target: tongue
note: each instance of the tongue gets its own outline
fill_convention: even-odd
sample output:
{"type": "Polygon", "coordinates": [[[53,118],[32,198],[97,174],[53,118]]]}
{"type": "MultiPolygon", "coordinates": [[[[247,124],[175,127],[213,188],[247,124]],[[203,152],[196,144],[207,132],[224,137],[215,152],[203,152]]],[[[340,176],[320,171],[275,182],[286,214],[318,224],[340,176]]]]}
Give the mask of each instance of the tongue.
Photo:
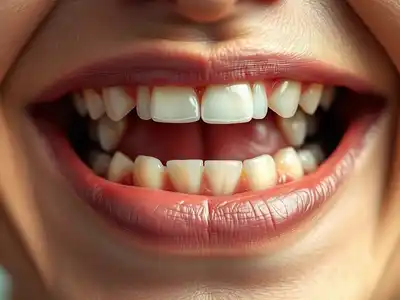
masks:
{"type": "Polygon", "coordinates": [[[251,123],[227,125],[211,125],[200,122],[185,124],[170,124],[156,123],[152,121],[144,121],[133,115],[128,118],[128,129],[122,140],[118,150],[122,152],[133,159],[139,155],[145,155],[155,157],[159,159],[164,163],[169,160],[182,159],[201,159],[206,160],[217,159],[226,160],[230,159],[235,160],[243,160],[265,154],[273,154],[278,150],[287,145],[271,117],[264,120],[253,120],[251,123]]]}

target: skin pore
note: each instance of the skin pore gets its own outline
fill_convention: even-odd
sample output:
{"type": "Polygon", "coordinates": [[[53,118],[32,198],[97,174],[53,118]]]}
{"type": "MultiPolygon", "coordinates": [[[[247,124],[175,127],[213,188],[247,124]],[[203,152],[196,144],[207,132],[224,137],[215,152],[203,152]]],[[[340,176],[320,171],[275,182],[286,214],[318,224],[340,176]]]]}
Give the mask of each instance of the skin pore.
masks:
{"type": "MultiPolygon", "coordinates": [[[[21,110],[23,103],[57,75],[66,72],[68,68],[104,54],[139,38],[141,33],[136,23],[143,11],[124,11],[109,1],[80,0],[70,4],[66,1],[18,0],[3,0],[0,7],[0,71],[2,110],[0,117],[1,155],[4,161],[0,176],[5,213],[0,215],[3,222],[6,215],[8,219],[0,228],[0,245],[8,245],[0,253],[0,262],[10,269],[21,289],[32,283],[36,293],[42,293],[40,281],[33,281],[37,272],[51,294],[61,299],[86,299],[97,296],[107,299],[280,299],[366,299],[374,291],[379,299],[384,299],[380,285],[392,292],[391,278],[384,277],[388,265],[395,267],[391,259],[395,252],[400,226],[397,214],[400,208],[400,190],[397,185],[400,167],[400,157],[395,146],[391,182],[386,190],[387,161],[382,153],[387,153],[385,136],[396,136],[387,129],[379,148],[370,150],[369,158],[376,157],[372,164],[358,172],[370,175],[353,178],[344,194],[361,195],[356,198],[345,196],[321,220],[306,237],[297,234],[290,246],[283,245],[277,250],[267,250],[264,258],[239,261],[194,261],[182,259],[154,258],[126,247],[110,234],[107,229],[73,193],[60,176],[53,172],[35,138],[36,134],[29,126],[21,110]],[[23,48],[48,12],[50,20],[43,24],[27,48],[23,48]],[[367,192],[363,191],[367,185],[371,187],[367,192]],[[38,179],[34,174],[44,174],[38,179]],[[53,5],[59,5],[52,13],[53,5]]],[[[263,25],[268,33],[268,42],[288,47],[295,43],[300,48],[308,46],[312,54],[374,81],[394,102],[399,100],[396,88],[398,78],[382,49],[348,7],[331,0],[289,2],[281,9],[259,4],[269,16],[263,25]],[[294,31],[299,28],[305,33],[319,29],[322,34],[309,40],[295,38],[289,39],[281,34],[283,20],[294,20],[284,24],[294,31]],[[322,39],[339,35],[344,39],[322,39]],[[309,13],[320,12],[319,18],[309,13]],[[325,41],[330,48],[323,48],[325,41]]],[[[400,8],[395,1],[363,0],[349,0],[350,4],[383,47],[396,67],[400,67],[400,45],[394,38],[400,27],[400,8]]],[[[264,15],[237,10],[244,17],[220,35],[234,37],[237,29],[247,25],[251,27],[249,40],[260,42],[265,38],[247,18],[264,15]]],[[[175,39],[204,38],[195,31],[183,31],[179,34],[175,31],[161,33],[175,39]]],[[[148,36],[160,34],[159,23],[154,21],[154,28],[148,32],[148,36]]],[[[157,20],[157,11],[148,10],[147,18],[157,20]]]]}

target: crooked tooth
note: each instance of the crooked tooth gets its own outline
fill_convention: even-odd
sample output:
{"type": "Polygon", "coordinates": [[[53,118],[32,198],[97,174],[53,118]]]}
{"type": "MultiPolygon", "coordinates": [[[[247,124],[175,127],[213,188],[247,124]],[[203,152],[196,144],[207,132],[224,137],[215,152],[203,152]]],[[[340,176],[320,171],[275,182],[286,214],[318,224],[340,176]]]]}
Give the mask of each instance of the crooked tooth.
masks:
{"type": "Polygon", "coordinates": [[[304,112],[310,115],[313,115],[317,109],[320,102],[324,87],[323,85],[319,84],[311,84],[307,89],[301,96],[299,104],[301,108],[302,108],[304,112]]]}
{"type": "Polygon", "coordinates": [[[282,118],[278,117],[278,125],[283,133],[286,139],[291,146],[299,146],[303,144],[306,137],[307,131],[307,124],[306,115],[302,111],[298,110],[294,116],[290,118],[282,118]]]}
{"type": "Polygon", "coordinates": [[[124,119],[120,121],[116,122],[113,121],[106,116],[105,116],[98,121],[97,133],[99,142],[102,149],[108,152],[115,150],[119,143],[124,133],[127,126],[126,122],[124,119]]]}
{"type": "Polygon", "coordinates": [[[293,117],[298,107],[299,102],[301,93],[301,85],[299,82],[291,81],[282,81],[277,88],[275,88],[269,100],[269,108],[283,118],[288,118],[293,117]]]}
{"type": "Polygon", "coordinates": [[[238,161],[226,161],[223,160],[219,161],[205,161],[204,168],[204,172],[207,178],[207,181],[212,193],[216,196],[229,195],[233,194],[238,183],[241,175],[242,169],[242,162],[238,161]]]}
{"type": "Polygon", "coordinates": [[[277,184],[277,173],[274,159],[269,155],[262,155],[252,159],[245,160],[243,164],[243,169],[246,175],[247,181],[251,190],[255,191],[264,190],[277,184]]]}
{"type": "Polygon", "coordinates": [[[325,87],[321,97],[320,106],[321,106],[323,110],[328,111],[331,106],[334,99],[335,93],[335,88],[333,87],[325,87]]]}
{"type": "Polygon", "coordinates": [[[200,118],[200,113],[199,102],[195,90],[190,87],[155,87],[152,92],[151,101],[151,116],[153,121],[163,123],[190,123],[198,121],[200,118]]]}
{"type": "Polygon", "coordinates": [[[112,87],[108,88],[103,88],[103,97],[105,109],[106,113],[111,120],[115,121],[119,121],[123,118],[135,107],[135,103],[133,99],[128,95],[122,87],[112,87]]]}
{"type": "Polygon", "coordinates": [[[254,104],[253,105],[253,119],[263,119],[266,117],[268,109],[268,102],[267,95],[264,83],[262,82],[256,82],[252,87],[252,92],[254,104]]]}
{"type": "Polygon", "coordinates": [[[202,99],[201,112],[202,119],[205,123],[212,124],[222,124],[245,123],[251,121],[253,114],[253,101],[252,92],[249,84],[237,84],[233,85],[214,85],[210,86],[206,89],[202,99]]]}
{"type": "Polygon", "coordinates": [[[139,118],[143,120],[151,120],[151,113],[150,109],[151,103],[151,99],[150,88],[149,88],[145,86],[139,86],[137,90],[137,108],[136,108],[139,118]]]}
{"type": "Polygon", "coordinates": [[[105,153],[98,151],[92,151],[89,155],[89,164],[92,169],[94,173],[100,176],[106,175],[110,165],[111,161],[111,156],[105,153]]]}
{"type": "Polygon", "coordinates": [[[114,182],[120,182],[125,179],[123,178],[132,177],[132,172],[134,168],[134,163],[127,156],[120,152],[116,152],[113,157],[110,163],[107,176],[107,179],[114,182]]]}
{"type": "Polygon", "coordinates": [[[274,155],[274,159],[279,177],[280,181],[285,182],[302,178],[304,176],[304,172],[302,164],[300,158],[297,153],[292,147],[288,147],[280,150],[274,155]]]}
{"type": "Polygon", "coordinates": [[[134,182],[136,186],[145,187],[153,189],[162,189],[164,182],[164,167],[160,160],[156,158],[147,156],[138,156],[135,161],[134,174],[133,172],[134,182]]]}
{"type": "Polygon", "coordinates": [[[95,91],[91,89],[88,89],[83,91],[83,98],[84,98],[89,115],[93,120],[96,120],[103,116],[105,112],[105,108],[104,106],[102,97],[95,91]]]}
{"type": "Polygon", "coordinates": [[[87,115],[88,111],[84,98],[79,94],[75,93],[73,96],[73,103],[75,108],[79,115],[83,117],[87,115]]]}
{"type": "Polygon", "coordinates": [[[172,184],[177,191],[182,193],[193,194],[199,194],[200,191],[203,172],[203,160],[174,160],[167,162],[167,170],[172,184]]]}

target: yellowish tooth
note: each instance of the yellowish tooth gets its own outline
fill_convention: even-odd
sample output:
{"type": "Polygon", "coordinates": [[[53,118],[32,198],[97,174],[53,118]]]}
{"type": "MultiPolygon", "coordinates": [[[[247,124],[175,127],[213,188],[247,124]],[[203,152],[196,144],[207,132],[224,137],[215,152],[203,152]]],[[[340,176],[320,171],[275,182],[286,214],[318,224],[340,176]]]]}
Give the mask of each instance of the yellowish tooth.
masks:
{"type": "Polygon", "coordinates": [[[317,109],[320,102],[324,87],[323,85],[319,84],[311,84],[307,89],[301,96],[299,105],[303,110],[306,114],[313,115],[317,109]]]}
{"type": "Polygon", "coordinates": [[[143,86],[139,86],[137,90],[137,113],[140,119],[145,120],[151,120],[151,95],[149,87],[143,86]]]}
{"type": "Polygon", "coordinates": [[[97,120],[103,116],[105,112],[105,108],[104,106],[102,97],[95,91],[91,89],[88,89],[83,91],[83,96],[85,100],[86,106],[88,110],[89,115],[93,120],[97,120]]]}
{"type": "Polygon", "coordinates": [[[115,122],[119,121],[125,117],[135,106],[135,102],[125,91],[122,87],[110,87],[103,89],[103,98],[106,112],[109,118],[115,122]]]}
{"type": "Polygon", "coordinates": [[[172,184],[176,190],[178,192],[190,194],[199,194],[201,186],[203,171],[203,160],[173,160],[167,162],[167,170],[172,184]]]}
{"type": "Polygon", "coordinates": [[[326,111],[330,108],[334,99],[336,90],[335,89],[334,87],[325,87],[325,88],[322,94],[320,104],[321,108],[326,111]]]}
{"type": "Polygon", "coordinates": [[[304,176],[304,172],[302,164],[300,159],[297,153],[294,148],[290,147],[279,150],[274,156],[274,159],[276,166],[279,177],[280,175],[280,180],[284,182],[294,180],[300,179],[304,176]]]}
{"type": "Polygon", "coordinates": [[[73,96],[73,103],[75,108],[79,115],[83,117],[87,115],[88,111],[84,98],[80,95],[76,93],[73,96]]]}
{"type": "Polygon", "coordinates": [[[204,172],[207,178],[207,181],[211,189],[211,192],[216,196],[228,195],[232,195],[239,181],[241,175],[242,169],[242,162],[238,161],[228,161],[223,160],[219,161],[205,161],[204,172]]]}
{"type": "Polygon", "coordinates": [[[125,118],[121,121],[115,122],[111,120],[105,116],[99,120],[98,125],[98,129],[97,133],[99,142],[102,149],[108,152],[115,150],[122,138],[127,126],[125,118]]]}
{"type": "Polygon", "coordinates": [[[247,181],[251,190],[254,191],[264,190],[277,184],[277,173],[275,163],[273,159],[270,155],[262,155],[252,159],[245,160],[243,164],[243,169],[246,175],[247,181]]]}
{"type": "Polygon", "coordinates": [[[277,88],[275,88],[269,100],[269,108],[283,118],[289,118],[293,117],[297,110],[300,99],[301,91],[301,85],[299,82],[286,80],[281,82],[277,88]]]}
{"type": "Polygon", "coordinates": [[[135,161],[134,176],[133,175],[135,185],[142,187],[145,187],[153,189],[162,189],[164,184],[164,175],[165,169],[161,161],[156,158],[147,156],[138,156],[135,161]]]}
{"type": "Polygon", "coordinates": [[[295,115],[291,118],[284,118],[278,117],[277,122],[279,127],[283,133],[286,139],[290,144],[292,146],[300,146],[303,144],[306,137],[307,129],[307,123],[305,114],[300,110],[298,110],[295,115]]]}
{"type": "Polygon", "coordinates": [[[110,163],[108,171],[107,179],[114,182],[119,182],[129,175],[130,177],[134,168],[134,164],[130,159],[130,158],[120,152],[116,152],[113,157],[110,163]]]}
{"type": "Polygon", "coordinates": [[[100,176],[106,175],[110,165],[111,161],[111,156],[105,153],[98,151],[92,151],[89,155],[89,164],[92,169],[94,173],[100,176]]]}

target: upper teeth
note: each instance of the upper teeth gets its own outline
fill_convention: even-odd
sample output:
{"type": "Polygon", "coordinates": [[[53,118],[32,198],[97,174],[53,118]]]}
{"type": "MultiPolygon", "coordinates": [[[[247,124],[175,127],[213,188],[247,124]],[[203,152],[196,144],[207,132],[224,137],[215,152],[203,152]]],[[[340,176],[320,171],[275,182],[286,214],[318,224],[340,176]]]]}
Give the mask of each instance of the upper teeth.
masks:
{"type": "Polygon", "coordinates": [[[228,124],[249,122],[253,119],[262,119],[266,117],[268,111],[268,107],[282,118],[292,118],[300,106],[304,112],[310,115],[314,114],[320,104],[324,109],[328,109],[332,102],[335,90],[331,87],[324,88],[321,84],[309,84],[303,89],[300,82],[286,80],[279,83],[270,91],[266,88],[266,84],[262,82],[251,83],[242,83],[227,85],[211,85],[206,88],[202,97],[198,95],[195,88],[189,87],[156,86],[152,88],[140,86],[136,89],[136,96],[132,97],[132,93],[127,92],[127,88],[119,87],[104,88],[101,93],[91,89],[83,90],[82,97],[78,94],[74,96],[74,104],[79,114],[83,116],[87,113],[94,120],[99,120],[105,113],[112,121],[118,121],[122,119],[137,106],[137,113],[140,119],[166,123],[189,123],[201,120],[207,123],[214,124],[228,124]]]}

